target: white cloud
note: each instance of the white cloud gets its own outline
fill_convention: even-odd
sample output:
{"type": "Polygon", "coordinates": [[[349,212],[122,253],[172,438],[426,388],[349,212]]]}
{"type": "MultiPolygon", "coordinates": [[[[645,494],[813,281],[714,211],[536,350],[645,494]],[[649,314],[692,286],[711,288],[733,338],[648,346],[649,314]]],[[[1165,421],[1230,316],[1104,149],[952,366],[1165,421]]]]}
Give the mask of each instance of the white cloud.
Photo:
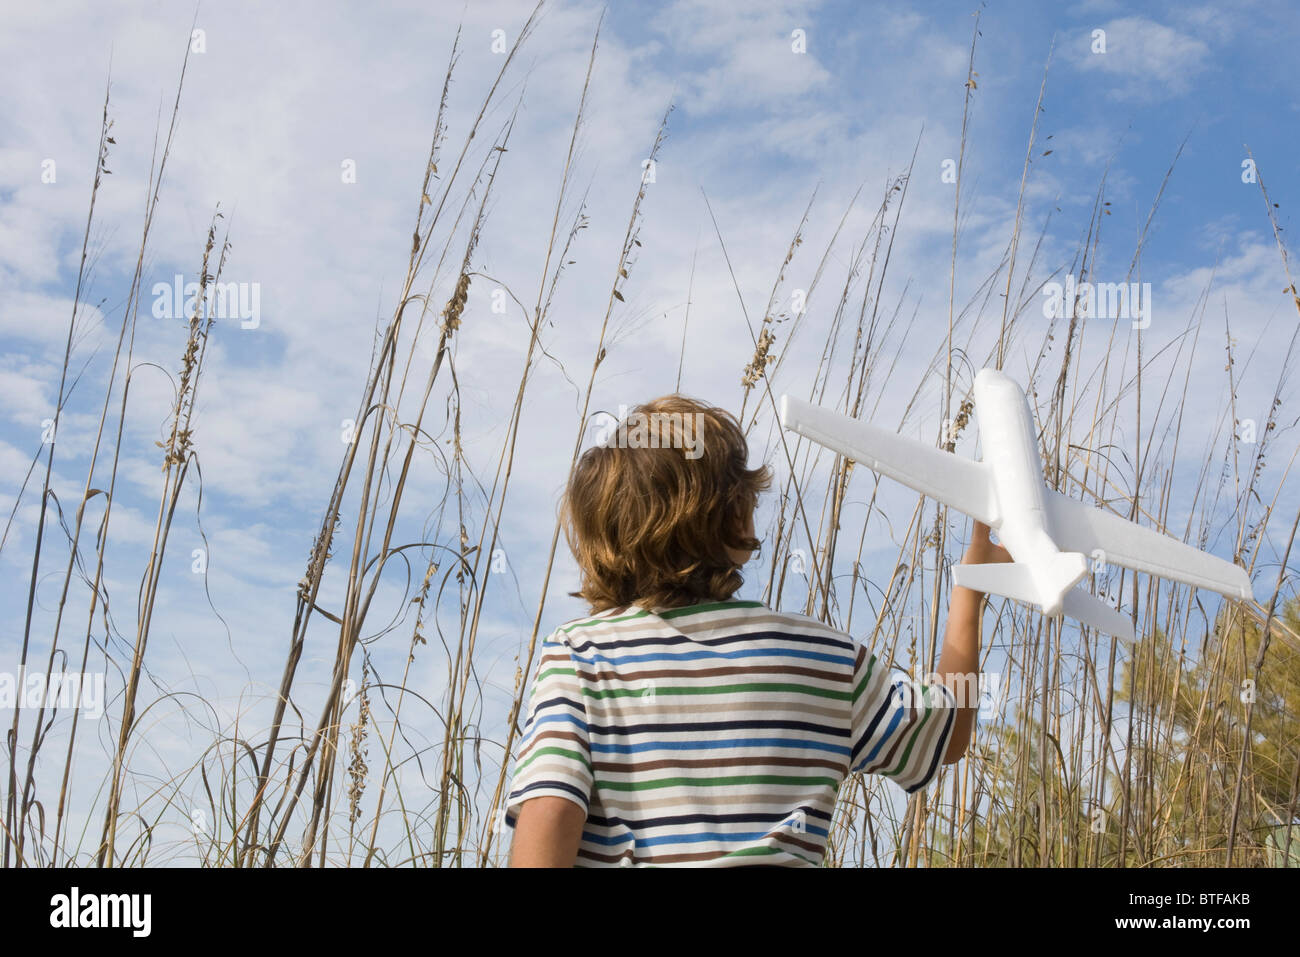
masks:
{"type": "Polygon", "coordinates": [[[1092,52],[1092,31],[1079,31],[1070,48],[1075,64],[1086,71],[1104,73],[1116,81],[1107,93],[1114,100],[1152,102],[1183,95],[1191,89],[1193,79],[1210,66],[1210,45],[1202,39],[1140,16],[1129,16],[1108,21],[1099,27],[1105,31],[1105,52],[1092,52]]]}
{"type": "Polygon", "coordinates": [[[707,0],[681,0],[657,11],[648,25],[666,38],[670,47],[691,57],[697,68],[680,79],[682,105],[695,116],[760,106],[767,110],[787,108],[815,90],[824,89],[831,76],[818,60],[825,56],[833,36],[820,32],[813,24],[813,14],[819,4],[802,2],[767,4],[760,8],[712,3],[707,0]],[[794,31],[803,30],[806,52],[794,52],[794,31]]]}

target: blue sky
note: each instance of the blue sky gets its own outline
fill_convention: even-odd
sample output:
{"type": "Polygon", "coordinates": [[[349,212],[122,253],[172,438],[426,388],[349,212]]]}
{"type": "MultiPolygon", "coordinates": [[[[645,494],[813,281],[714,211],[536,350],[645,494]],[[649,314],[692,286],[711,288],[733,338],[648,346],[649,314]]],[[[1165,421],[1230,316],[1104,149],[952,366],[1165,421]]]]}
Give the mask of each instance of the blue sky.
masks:
{"type": "MultiPolygon", "coordinates": [[[[696,260],[682,389],[736,409],[752,345],[704,198],[711,204],[751,319],[757,322],[805,205],[817,195],[777,308],[807,284],[856,189],[863,187],[773,389],[805,394],[854,246],[867,232],[887,184],[917,156],[881,300],[909,320],[892,387],[873,397],[880,419],[895,426],[947,322],[954,186],[940,176],[944,161],[958,156],[974,4],[610,3],[601,35],[565,224],[585,191],[589,221],[558,290],[534,378],[501,540],[510,572],[493,583],[481,635],[484,735],[495,736],[537,597],[585,377],[641,170],[664,110],[674,105],[609,354],[598,375],[593,408],[615,409],[673,389],[693,256],[696,260]],[[807,53],[791,52],[793,30],[805,30],[807,53]]],[[[212,341],[194,435],[203,477],[202,530],[209,540],[207,595],[187,556],[202,543],[192,484],[177,517],[149,653],[153,687],[202,693],[215,712],[199,720],[167,705],[142,756],[176,770],[192,763],[206,727],[262,720],[287,648],[294,594],[342,456],[341,423],[355,414],[378,318],[393,315],[452,33],[464,22],[463,52],[451,93],[444,174],[500,65],[491,31],[514,38],[533,4],[509,3],[205,4],[196,13],[207,47],[190,58],[177,135],[149,245],[144,285],[195,275],[211,214],[219,201],[233,246],[226,278],[260,286],[262,319],[256,330],[220,325],[212,341]],[[341,182],[340,164],[352,160],[357,182],[341,182]]],[[[1225,313],[1239,345],[1240,415],[1266,416],[1296,317],[1258,185],[1241,181],[1249,145],[1289,238],[1300,175],[1298,87],[1284,80],[1300,28],[1290,4],[1080,3],[988,3],[981,15],[962,189],[956,301],[961,308],[999,264],[1011,235],[1030,126],[1049,51],[1051,62],[1026,191],[1017,289],[1042,231],[1029,286],[1071,265],[1104,173],[1110,209],[1098,248],[1098,277],[1121,282],[1166,172],[1187,139],[1145,241],[1139,276],[1156,288],[1154,320],[1142,343],[1148,357],[1178,338],[1206,298],[1203,334],[1189,365],[1194,381],[1178,478],[1195,484],[1199,443],[1223,445],[1225,313]],[[1106,31],[1106,53],[1092,52],[1096,29],[1106,31]]],[[[89,363],[61,423],[53,484],[69,517],[80,495],[137,248],[154,131],[169,112],[193,7],[147,3],[9,5],[0,15],[0,55],[7,66],[0,152],[0,506],[7,518],[55,404],[106,80],[115,141],[92,232],[95,267],[72,364],[89,363]],[[42,183],[42,162],[55,160],[57,181],[42,183]]],[[[600,3],[553,2],[504,82],[475,146],[494,137],[523,98],[475,264],[531,304],[536,297],[550,224],[600,3]]],[[[106,574],[119,633],[134,635],[135,598],[157,511],[160,438],[183,343],[181,323],[154,319],[144,308],[137,328],[136,367],[106,574]]],[[[480,478],[490,481],[528,340],[521,313],[492,314],[487,283],[475,283],[455,349],[468,455],[480,478]]],[[[17,661],[40,494],[29,485],[0,554],[4,657],[17,661]]],[[[425,532],[444,485],[435,457],[421,457],[412,475],[400,530],[409,541],[425,532]]],[[[45,548],[33,652],[43,661],[67,549],[45,548]]],[[[335,644],[327,627],[312,630],[300,684],[309,722],[335,644]]],[[[576,615],[572,562],[561,554],[542,629],[576,615]]],[[[404,571],[383,582],[368,632],[404,614],[404,571]]],[[[408,623],[371,648],[387,674],[405,658],[408,623]]],[[[1281,425],[1263,488],[1276,489],[1296,441],[1281,425]]],[[[1031,328],[1008,357],[1007,371],[1023,377],[1043,341],[1031,328]]],[[[939,414],[932,387],[904,429],[932,437],[939,414]]],[[[64,640],[81,649],[85,600],[74,595],[64,640]]],[[[432,653],[415,683],[436,700],[443,681],[432,653]]],[[[755,433],[754,457],[774,455],[768,419],[755,433]]],[[[94,791],[96,745],[86,740],[82,779],[94,791]]],[[[444,406],[435,399],[431,431],[445,438],[444,406]]],[[[322,603],[342,594],[337,560],[322,603]]],[[[445,302],[453,276],[442,276],[432,298],[445,302]]],[[[1293,485],[1277,511],[1295,510],[1293,485]]],[[[1001,312],[996,292],[982,312],[1001,312]]]]}

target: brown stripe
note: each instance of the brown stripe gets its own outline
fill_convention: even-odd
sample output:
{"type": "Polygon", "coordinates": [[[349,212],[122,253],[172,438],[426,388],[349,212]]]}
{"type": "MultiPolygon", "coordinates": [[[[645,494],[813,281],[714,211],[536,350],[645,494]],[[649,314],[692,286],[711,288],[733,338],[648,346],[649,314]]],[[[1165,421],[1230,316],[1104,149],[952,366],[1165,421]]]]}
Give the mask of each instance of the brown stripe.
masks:
{"type": "Polygon", "coordinates": [[[864,769],[864,773],[874,773],[891,766],[893,757],[897,751],[901,743],[901,738],[897,738],[888,753],[882,756],[875,762],[864,769]]]}
{"type": "Polygon", "coordinates": [[[782,832],[771,835],[774,840],[780,841],[792,844],[806,851],[818,854],[823,853],[825,849],[823,844],[801,839],[791,834],[782,832]]]}
{"type": "Polygon", "coordinates": [[[916,709],[908,708],[899,726],[895,731],[896,738],[888,753],[870,767],[878,770],[893,766],[895,756],[906,740],[910,739],[915,730],[913,726],[916,719],[916,709]]]}
{"type": "Polygon", "coordinates": [[[578,854],[578,858],[584,858],[604,863],[614,864],[619,862],[625,858],[630,858],[635,864],[637,861],[635,855],[629,852],[618,854],[604,854],[590,850],[585,847],[580,846],[578,854]]]}
{"type": "Polygon", "coordinates": [[[580,745],[583,750],[587,750],[587,742],[574,732],[546,731],[540,733],[534,738],[530,740],[528,745],[520,751],[517,761],[522,762],[539,742],[550,739],[562,739],[580,745]]]}

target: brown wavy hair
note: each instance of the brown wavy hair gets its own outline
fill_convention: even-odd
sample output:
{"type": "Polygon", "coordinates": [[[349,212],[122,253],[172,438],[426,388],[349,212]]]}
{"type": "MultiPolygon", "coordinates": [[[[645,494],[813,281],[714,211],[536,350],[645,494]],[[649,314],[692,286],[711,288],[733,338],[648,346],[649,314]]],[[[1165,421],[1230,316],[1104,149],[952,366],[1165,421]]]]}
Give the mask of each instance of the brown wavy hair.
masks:
{"type": "Polygon", "coordinates": [[[581,571],[581,590],[571,594],[586,600],[594,612],[636,604],[646,607],[674,607],[730,598],[744,582],[730,549],[754,551],[761,542],[747,533],[760,493],[770,487],[771,473],[767,465],[749,469],[747,444],[737,420],[729,412],[674,393],[637,406],[604,440],[581,455],[568,481],[560,506],[565,535],[581,571]]]}

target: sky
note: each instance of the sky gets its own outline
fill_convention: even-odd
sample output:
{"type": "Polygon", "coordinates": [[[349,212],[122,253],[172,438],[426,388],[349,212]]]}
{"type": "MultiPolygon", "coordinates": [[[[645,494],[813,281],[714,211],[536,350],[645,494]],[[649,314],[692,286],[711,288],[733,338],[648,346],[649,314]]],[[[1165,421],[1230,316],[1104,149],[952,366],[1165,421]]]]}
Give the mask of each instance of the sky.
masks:
{"type": "MultiPolygon", "coordinates": [[[[1153,303],[1141,345],[1158,379],[1174,368],[1191,377],[1184,454],[1174,474],[1190,484],[1226,425],[1225,338],[1237,348],[1238,418],[1264,422],[1277,389],[1285,402],[1263,488],[1276,490],[1295,445],[1285,353],[1297,320],[1258,177],[1286,239],[1300,187],[1300,93],[1282,70],[1300,39],[1300,20],[1289,3],[985,3],[974,3],[590,2],[550,1],[492,98],[466,161],[472,171],[514,118],[492,191],[454,361],[467,463],[490,486],[521,373],[553,223],[563,232],[584,213],[542,331],[501,529],[501,556],[480,626],[481,734],[500,742],[504,708],[524,658],[595,347],[633,206],[663,116],[668,127],[640,208],[638,240],[593,389],[592,410],[613,410],[677,389],[737,409],[754,334],[804,211],[802,241],[776,297],[781,311],[826,268],[788,354],[781,324],[773,392],[808,393],[839,292],[882,199],[912,164],[879,302],[903,327],[889,385],[872,398],[874,416],[911,434],[933,436],[941,405],[933,388],[909,411],[911,392],[947,331],[955,185],[944,172],[962,159],[954,302],[999,314],[983,285],[1003,260],[1019,214],[1023,230],[1014,288],[1031,289],[1074,264],[1103,181],[1107,206],[1095,266],[1101,280],[1151,282],[1153,303]],[[559,220],[556,205],[597,25],[599,42],[559,220]],[[1199,316],[1205,321],[1193,352],[1183,333],[1199,316]]],[[[152,160],[166,132],[187,43],[190,47],[175,134],[148,240],[105,575],[111,656],[120,663],[135,634],[136,598],[157,522],[164,437],[186,331],[154,287],[195,280],[214,211],[231,244],[224,279],[239,283],[258,312],[216,322],[195,413],[196,462],[173,522],[147,656],[154,713],[137,756],[186,778],[216,731],[264,723],[291,637],[295,596],[355,418],[377,333],[397,308],[452,38],[462,29],[438,174],[446,178],[511,45],[534,8],[528,0],[492,2],[6,4],[0,12],[0,125],[0,502],[7,524],[0,553],[0,659],[15,669],[24,632],[45,454],[72,316],[106,86],[113,137],[89,235],[90,264],[73,331],[74,387],[59,421],[51,487],[69,524],[83,491],[138,253],[152,160]]],[[[449,408],[439,387],[424,425],[432,437],[409,476],[397,540],[451,542],[455,529],[442,512],[449,408]]],[[[406,660],[408,601],[428,556],[384,573],[367,626],[368,647],[386,679],[406,660]]],[[[30,652],[44,662],[68,555],[55,518],[47,519],[30,652]]],[[[299,680],[305,722],[315,722],[335,645],[329,628],[312,626],[299,680]]],[[[80,742],[78,824],[85,824],[115,724],[103,720],[80,742]]],[[[574,566],[561,545],[541,624],[543,633],[580,613],[574,566]]],[[[81,653],[88,589],[79,583],[68,601],[62,643],[81,653]]],[[[1005,369],[1025,382],[1043,341],[1032,327],[1007,357],[1005,369]]],[[[416,685],[436,702],[446,683],[440,649],[417,663],[416,685]]],[[[450,262],[416,284],[442,309],[459,263],[450,262]]],[[[777,448],[767,411],[751,438],[751,457],[771,461],[777,448]]],[[[335,556],[320,604],[337,607],[347,563],[335,556]]],[[[427,329],[415,347],[421,383],[435,344],[427,329]]],[[[959,384],[965,390],[991,342],[982,335],[959,384]]],[[[757,598],[768,571],[760,561],[740,595],[757,598]]],[[[1211,543],[1221,555],[1234,526],[1228,509],[1211,543]]],[[[467,189],[464,177],[452,192],[450,223],[467,189]]],[[[453,598],[440,625],[455,634],[453,598]]],[[[867,549],[882,562],[895,542],[867,549]]],[[[86,504],[97,523],[105,497],[86,504]]],[[[450,255],[463,256],[465,223],[450,255]]],[[[1292,483],[1278,510],[1297,504],[1292,483]]],[[[93,559],[93,530],[80,550],[93,559]]]]}

